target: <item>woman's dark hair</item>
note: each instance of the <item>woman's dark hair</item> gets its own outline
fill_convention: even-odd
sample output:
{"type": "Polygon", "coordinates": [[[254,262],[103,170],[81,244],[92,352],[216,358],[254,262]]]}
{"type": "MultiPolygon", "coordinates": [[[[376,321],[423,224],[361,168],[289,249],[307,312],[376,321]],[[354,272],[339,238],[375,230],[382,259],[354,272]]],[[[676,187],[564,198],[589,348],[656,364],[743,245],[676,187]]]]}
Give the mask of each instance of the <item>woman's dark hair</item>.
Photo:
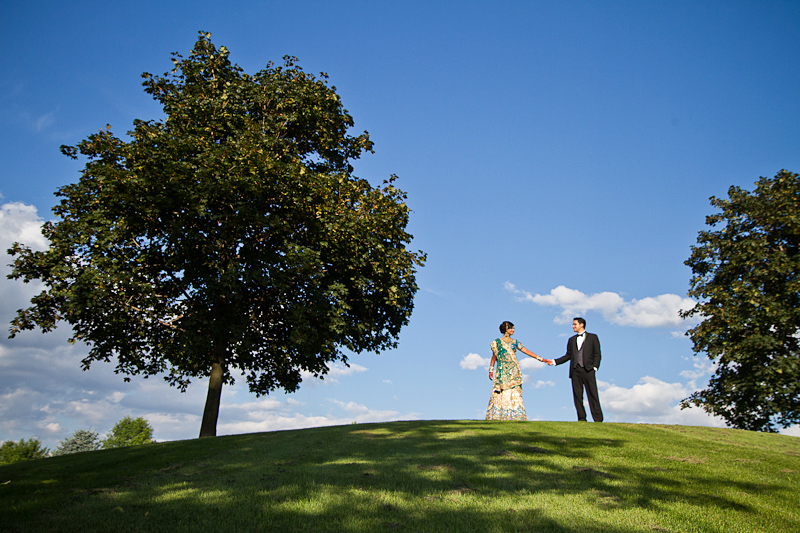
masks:
{"type": "Polygon", "coordinates": [[[499,328],[501,333],[505,334],[508,329],[513,328],[514,328],[514,324],[509,321],[506,321],[502,322],[499,328]]]}

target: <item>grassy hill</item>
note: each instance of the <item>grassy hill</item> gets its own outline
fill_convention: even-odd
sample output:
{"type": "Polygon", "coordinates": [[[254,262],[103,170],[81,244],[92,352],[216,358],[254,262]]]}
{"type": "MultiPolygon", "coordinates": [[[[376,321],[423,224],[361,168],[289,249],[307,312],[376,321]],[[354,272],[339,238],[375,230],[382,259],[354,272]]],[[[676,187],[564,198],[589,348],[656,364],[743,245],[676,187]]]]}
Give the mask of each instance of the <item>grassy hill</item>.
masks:
{"type": "Polygon", "coordinates": [[[114,531],[214,532],[285,531],[405,531],[680,532],[800,532],[800,439],[786,436],[701,427],[556,422],[415,421],[319,428],[163,443],[50,458],[0,467],[0,531],[114,531]]]}

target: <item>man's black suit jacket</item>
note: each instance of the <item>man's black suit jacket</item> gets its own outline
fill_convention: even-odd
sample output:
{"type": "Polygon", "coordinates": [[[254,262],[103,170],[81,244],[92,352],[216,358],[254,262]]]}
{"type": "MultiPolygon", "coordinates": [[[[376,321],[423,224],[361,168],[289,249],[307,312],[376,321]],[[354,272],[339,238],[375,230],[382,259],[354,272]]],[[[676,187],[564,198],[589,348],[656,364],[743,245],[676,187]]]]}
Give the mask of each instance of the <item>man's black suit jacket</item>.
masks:
{"type": "MultiPolygon", "coordinates": [[[[592,333],[584,332],[583,354],[584,368],[587,370],[599,369],[601,358],[601,351],[598,336],[592,333]]],[[[578,356],[577,335],[569,338],[567,344],[567,350],[565,355],[554,360],[557,366],[570,360],[570,371],[569,376],[571,379],[574,366],[578,356]]]]}

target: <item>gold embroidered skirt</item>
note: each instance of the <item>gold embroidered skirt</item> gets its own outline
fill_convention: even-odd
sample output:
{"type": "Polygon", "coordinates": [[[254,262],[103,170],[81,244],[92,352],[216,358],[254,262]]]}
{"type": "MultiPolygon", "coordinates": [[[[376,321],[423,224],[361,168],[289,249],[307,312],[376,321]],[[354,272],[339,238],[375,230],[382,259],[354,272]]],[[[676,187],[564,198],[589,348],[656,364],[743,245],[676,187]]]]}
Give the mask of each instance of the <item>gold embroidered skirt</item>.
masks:
{"type": "Polygon", "coordinates": [[[522,398],[522,389],[520,385],[503,391],[492,391],[486,414],[486,420],[508,420],[527,421],[527,417],[522,398]]]}

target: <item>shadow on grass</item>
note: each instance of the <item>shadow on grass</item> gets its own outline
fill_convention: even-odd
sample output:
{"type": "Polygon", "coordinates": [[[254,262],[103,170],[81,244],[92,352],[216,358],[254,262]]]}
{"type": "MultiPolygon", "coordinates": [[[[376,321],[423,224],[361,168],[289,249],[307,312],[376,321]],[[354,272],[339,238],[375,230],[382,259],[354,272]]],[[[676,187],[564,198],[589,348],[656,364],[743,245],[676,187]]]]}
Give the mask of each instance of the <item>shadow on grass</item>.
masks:
{"type": "MultiPolygon", "coordinates": [[[[680,476],[675,474],[671,459],[606,462],[607,455],[623,455],[626,439],[598,436],[555,436],[536,431],[537,424],[463,421],[432,422],[428,421],[313,429],[188,441],[175,448],[167,444],[98,452],[64,457],[18,465],[11,479],[14,491],[0,489],[0,497],[12,497],[0,507],[11,518],[10,531],[285,531],[599,531],[618,533],[637,531],[672,531],[656,523],[637,526],[592,522],[592,512],[642,511],[648,516],[658,516],[659,510],[677,503],[691,507],[723,509],[745,514],[755,512],[747,505],[718,493],[714,488],[722,485],[764,497],[785,489],[715,478],[706,467],[693,476],[691,465],[679,460],[680,476]],[[559,500],[587,506],[579,512],[559,508],[559,500]]],[[[789,531],[800,524],[786,524],[789,531]]]]}

